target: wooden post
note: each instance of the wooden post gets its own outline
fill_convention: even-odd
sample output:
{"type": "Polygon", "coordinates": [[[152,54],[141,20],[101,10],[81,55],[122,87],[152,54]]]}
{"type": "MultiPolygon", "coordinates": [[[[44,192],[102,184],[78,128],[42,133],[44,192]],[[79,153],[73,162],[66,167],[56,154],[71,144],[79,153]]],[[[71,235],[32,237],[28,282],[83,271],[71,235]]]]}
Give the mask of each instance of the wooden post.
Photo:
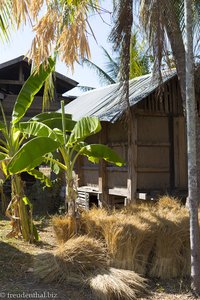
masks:
{"type": "Polygon", "coordinates": [[[137,121],[136,114],[132,112],[132,117],[128,124],[128,163],[128,170],[127,189],[127,203],[134,202],[136,201],[137,181],[137,121]]]}
{"type": "Polygon", "coordinates": [[[19,68],[19,81],[22,83],[24,83],[24,75],[23,70],[22,63],[20,63],[19,68]]]}
{"type": "MultiPolygon", "coordinates": [[[[99,194],[99,205],[100,207],[109,205],[108,204],[108,200],[109,200],[108,194],[107,177],[107,163],[103,160],[101,160],[99,164],[99,176],[98,183],[100,196],[99,194]]],[[[107,124],[106,122],[102,122],[101,125],[102,125],[102,129],[100,133],[99,139],[99,143],[102,144],[106,144],[107,142],[107,124]]]]}
{"type": "Polygon", "coordinates": [[[170,191],[171,193],[174,189],[175,187],[175,170],[174,153],[174,121],[173,114],[170,113],[168,117],[168,121],[169,139],[170,146],[169,151],[169,161],[170,179],[170,191]]]}

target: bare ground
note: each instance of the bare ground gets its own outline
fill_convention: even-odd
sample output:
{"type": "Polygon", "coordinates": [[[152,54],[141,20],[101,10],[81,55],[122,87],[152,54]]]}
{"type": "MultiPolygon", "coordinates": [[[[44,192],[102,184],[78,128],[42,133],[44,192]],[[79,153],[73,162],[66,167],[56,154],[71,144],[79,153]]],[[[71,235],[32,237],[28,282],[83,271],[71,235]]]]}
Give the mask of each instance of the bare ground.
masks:
{"type": "MultiPolygon", "coordinates": [[[[33,275],[32,269],[34,257],[39,253],[53,249],[56,245],[56,243],[51,225],[49,220],[45,218],[36,222],[40,235],[41,240],[36,245],[27,243],[19,239],[10,238],[6,238],[7,233],[9,233],[10,229],[9,221],[3,220],[0,215],[0,299],[45,299],[68,300],[94,300],[94,298],[86,287],[83,286],[77,287],[69,285],[47,284],[38,281],[33,275]]],[[[188,280],[173,280],[165,282],[159,281],[154,281],[149,279],[150,296],[144,298],[140,298],[140,300],[146,299],[159,300],[171,300],[175,299],[184,300],[198,299],[190,292],[188,280]]]]}

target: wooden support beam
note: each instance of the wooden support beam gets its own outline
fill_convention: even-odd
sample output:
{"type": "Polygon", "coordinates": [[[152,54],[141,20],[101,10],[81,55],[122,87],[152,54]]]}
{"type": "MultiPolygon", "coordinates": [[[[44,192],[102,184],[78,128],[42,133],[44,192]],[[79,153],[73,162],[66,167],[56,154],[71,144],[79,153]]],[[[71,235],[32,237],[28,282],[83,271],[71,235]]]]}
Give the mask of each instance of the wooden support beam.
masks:
{"type": "Polygon", "coordinates": [[[169,151],[169,162],[170,176],[170,180],[169,185],[170,183],[170,189],[171,191],[174,190],[175,186],[175,167],[174,162],[175,164],[174,157],[174,121],[172,113],[171,115],[170,113],[168,119],[169,137],[170,146],[169,151]]]}
{"type": "Polygon", "coordinates": [[[8,80],[0,79],[0,84],[12,84],[19,85],[23,85],[24,81],[16,80],[8,80]]]}
{"type": "Polygon", "coordinates": [[[127,188],[127,201],[128,203],[137,201],[136,200],[137,182],[137,119],[136,115],[132,110],[132,120],[129,120],[131,124],[128,124],[128,135],[131,134],[128,137],[131,141],[128,142],[128,169],[127,188]]]}
{"type": "MultiPolygon", "coordinates": [[[[109,201],[108,191],[107,180],[107,168],[106,170],[107,163],[103,160],[101,160],[99,164],[99,177],[98,181],[99,191],[99,205],[100,207],[105,206],[107,206],[109,201]]],[[[106,122],[102,122],[101,125],[102,125],[102,129],[99,136],[99,143],[102,144],[107,144],[107,124],[106,122]]]]}
{"type": "Polygon", "coordinates": [[[23,82],[24,84],[24,75],[22,63],[19,65],[19,82],[23,82]]]}

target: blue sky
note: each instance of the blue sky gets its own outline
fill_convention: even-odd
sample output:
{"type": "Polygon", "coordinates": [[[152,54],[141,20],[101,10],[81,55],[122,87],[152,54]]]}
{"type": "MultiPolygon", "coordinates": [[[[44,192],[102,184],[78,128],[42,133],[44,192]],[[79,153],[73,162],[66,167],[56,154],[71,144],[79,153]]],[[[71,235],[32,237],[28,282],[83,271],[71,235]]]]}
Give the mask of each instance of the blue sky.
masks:
{"type": "MultiPolygon", "coordinates": [[[[89,39],[90,46],[91,52],[91,60],[100,66],[104,68],[105,59],[100,46],[102,46],[111,52],[111,45],[107,42],[108,34],[110,33],[111,27],[109,24],[111,24],[111,14],[105,12],[102,16],[104,23],[98,15],[92,16],[89,19],[91,27],[93,28],[97,42],[96,42],[92,36],[89,39]]],[[[12,38],[9,44],[1,44],[0,49],[0,63],[2,63],[9,60],[24,54],[26,54],[30,47],[33,36],[30,27],[26,26],[18,32],[12,33],[12,38]]],[[[75,66],[75,70],[73,74],[63,63],[59,62],[56,67],[56,70],[66,76],[72,78],[77,81],[82,85],[92,86],[96,87],[100,86],[98,78],[94,72],[86,67],[83,67],[77,64],[75,66]]],[[[102,6],[111,12],[112,10],[112,0],[103,1],[102,6]]],[[[80,94],[80,91],[76,90],[70,94],[80,94]]]]}

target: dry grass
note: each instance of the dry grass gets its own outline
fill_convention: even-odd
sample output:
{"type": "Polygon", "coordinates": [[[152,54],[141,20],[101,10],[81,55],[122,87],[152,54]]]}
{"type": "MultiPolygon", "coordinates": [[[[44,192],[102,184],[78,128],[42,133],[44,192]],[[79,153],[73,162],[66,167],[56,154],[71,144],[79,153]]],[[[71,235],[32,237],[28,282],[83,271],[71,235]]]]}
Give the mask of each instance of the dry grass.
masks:
{"type": "Polygon", "coordinates": [[[91,289],[96,299],[105,300],[122,299],[126,300],[133,299],[137,299],[138,297],[147,293],[146,290],[147,287],[144,279],[132,271],[115,269],[116,268],[110,268],[107,270],[102,270],[97,272],[89,278],[88,282],[91,289]]]}
{"type": "MultiPolygon", "coordinates": [[[[110,266],[122,269],[132,270],[142,275],[150,274],[150,276],[165,279],[189,275],[190,271],[190,257],[189,234],[189,214],[187,209],[182,205],[178,199],[168,196],[164,196],[159,199],[158,203],[153,206],[149,204],[144,204],[130,205],[121,210],[109,212],[105,210],[94,208],[92,210],[82,213],[80,220],[80,234],[85,234],[96,239],[103,239],[106,244],[110,258],[110,266]]],[[[69,224],[69,219],[65,218],[54,220],[54,225],[57,221],[57,239],[63,241],[69,238],[72,234],[70,229],[74,226],[69,224]]]]}
{"type": "Polygon", "coordinates": [[[36,277],[41,279],[46,282],[62,282],[66,281],[71,283],[78,283],[83,282],[84,277],[96,269],[100,268],[100,269],[108,267],[108,257],[104,245],[99,241],[89,237],[85,236],[80,236],[78,237],[74,237],[70,239],[65,243],[60,245],[55,251],[51,253],[47,253],[38,255],[35,261],[34,270],[36,277]]]}
{"type": "Polygon", "coordinates": [[[154,277],[158,277],[164,279],[188,275],[190,267],[189,251],[189,217],[188,210],[177,201],[176,199],[167,197],[162,197],[157,206],[157,217],[159,222],[158,225],[156,240],[153,258],[152,261],[152,265],[150,269],[150,275],[154,277]]]}
{"type": "Polygon", "coordinates": [[[179,200],[168,196],[160,197],[158,204],[153,206],[148,204],[131,205],[119,211],[114,211],[110,213],[104,210],[96,209],[84,213],[81,219],[81,225],[85,233],[96,238],[104,238],[111,258],[111,266],[124,269],[132,270],[143,275],[148,273],[154,277],[158,277],[163,279],[168,278],[188,275],[190,270],[189,245],[189,217],[188,210],[182,206],[179,200]]]}
{"type": "Polygon", "coordinates": [[[76,219],[75,219],[71,216],[67,216],[55,216],[52,218],[52,222],[55,235],[58,242],[58,243],[62,243],[67,241],[68,240],[76,234],[78,229],[77,226],[79,225],[76,219]]]}
{"type": "Polygon", "coordinates": [[[117,216],[116,214],[114,223],[113,216],[110,221],[108,217],[105,222],[103,228],[103,232],[104,236],[111,259],[111,265],[117,268],[132,270],[140,274],[145,274],[147,266],[148,259],[154,243],[155,237],[155,232],[151,230],[149,224],[143,222],[137,217],[134,218],[129,216],[117,216]]]}
{"type": "Polygon", "coordinates": [[[81,231],[82,232],[89,235],[90,236],[96,238],[103,238],[102,229],[102,225],[103,225],[106,218],[108,217],[109,213],[104,209],[99,209],[94,207],[91,210],[83,212],[81,215],[80,223],[81,231]]]}
{"type": "Polygon", "coordinates": [[[176,210],[181,208],[182,207],[181,202],[178,198],[172,197],[166,195],[161,197],[160,196],[158,203],[157,202],[157,207],[162,210],[170,209],[171,210],[176,210]]]}

